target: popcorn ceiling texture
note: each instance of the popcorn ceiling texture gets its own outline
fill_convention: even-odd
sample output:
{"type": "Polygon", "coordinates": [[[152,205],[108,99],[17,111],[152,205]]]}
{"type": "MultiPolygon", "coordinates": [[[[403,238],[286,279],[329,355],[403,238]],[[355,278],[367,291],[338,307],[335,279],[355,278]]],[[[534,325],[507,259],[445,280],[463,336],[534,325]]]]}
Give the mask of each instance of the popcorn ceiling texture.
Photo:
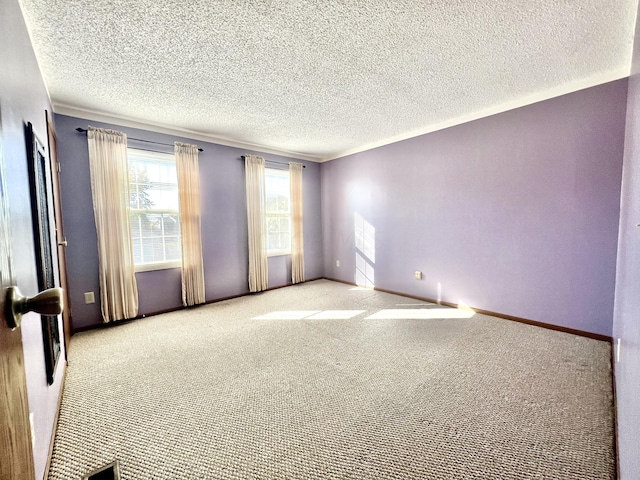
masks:
{"type": "Polygon", "coordinates": [[[599,0],[500,0],[362,1],[310,0],[306,1],[102,0],[87,2],[64,0],[20,0],[34,46],[56,112],[68,107],[92,115],[100,114],[199,134],[204,136],[321,159],[419,133],[508,106],[515,106],[626,76],[629,72],[637,0],[606,2],[599,0]]]}

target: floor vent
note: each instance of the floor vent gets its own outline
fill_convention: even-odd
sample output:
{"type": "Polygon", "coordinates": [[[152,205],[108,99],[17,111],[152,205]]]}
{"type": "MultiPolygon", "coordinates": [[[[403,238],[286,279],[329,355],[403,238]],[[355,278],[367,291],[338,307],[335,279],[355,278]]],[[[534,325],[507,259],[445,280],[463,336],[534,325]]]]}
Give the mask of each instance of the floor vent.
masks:
{"type": "Polygon", "coordinates": [[[120,480],[120,474],[118,461],[117,460],[96,470],[82,477],[82,480],[120,480]]]}

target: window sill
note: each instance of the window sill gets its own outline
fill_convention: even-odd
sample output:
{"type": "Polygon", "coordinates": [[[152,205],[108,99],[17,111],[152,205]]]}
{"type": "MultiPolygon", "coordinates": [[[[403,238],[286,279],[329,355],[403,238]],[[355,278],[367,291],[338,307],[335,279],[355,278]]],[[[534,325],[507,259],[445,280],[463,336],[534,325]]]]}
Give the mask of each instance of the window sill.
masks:
{"type": "Polygon", "coordinates": [[[153,263],[137,265],[135,267],[135,273],[142,272],[169,269],[177,268],[181,268],[181,262],[180,261],[176,262],[153,263]]]}
{"type": "Polygon", "coordinates": [[[288,250],[275,250],[267,253],[267,257],[272,257],[279,256],[290,255],[292,251],[288,250]]]}

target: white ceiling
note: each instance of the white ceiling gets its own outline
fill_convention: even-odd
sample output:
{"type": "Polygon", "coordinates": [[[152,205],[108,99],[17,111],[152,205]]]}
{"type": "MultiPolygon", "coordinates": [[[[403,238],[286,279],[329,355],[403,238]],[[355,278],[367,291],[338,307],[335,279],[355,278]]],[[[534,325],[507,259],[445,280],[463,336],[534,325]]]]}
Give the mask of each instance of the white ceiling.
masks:
{"type": "Polygon", "coordinates": [[[178,133],[197,139],[322,161],[627,76],[630,68],[637,0],[219,0],[20,0],[42,73],[55,111],[85,118],[178,133]]]}

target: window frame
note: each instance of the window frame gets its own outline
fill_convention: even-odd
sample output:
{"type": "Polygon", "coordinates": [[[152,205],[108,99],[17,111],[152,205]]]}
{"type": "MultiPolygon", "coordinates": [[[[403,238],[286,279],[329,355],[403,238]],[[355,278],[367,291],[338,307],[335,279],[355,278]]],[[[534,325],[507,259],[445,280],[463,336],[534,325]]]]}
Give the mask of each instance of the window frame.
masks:
{"type": "Polygon", "coordinates": [[[290,174],[289,170],[280,169],[269,167],[265,167],[265,218],[264,222],[265,226],[265,239],[267,251],[267,257],[271,257],[289,255],[291,254],[291,206],[290,183],[290,174]],[[267,211],[267,204],[266,200],[268,188],[267,185],[267,177],[270,176],[286,177],[288,184],[287,194],[288,204],[288,213],[271,213],[267,211]],[[276,216],[279,218],[286,216],[288,216],[289,224],[289,246],[285,249],[269,249],[269,242],[268,238],[269,234],[268,229],[268,221],[271,216],[276,216]]]}
{"type": "MultiPolygon", "coordinates": [[[[175,157],[173,153],[151,151],[135,148],[127,147],[127,154],[128,162],[130,162],[132,157],[151,160],[159,163],[164,162],[175,164],[175,157]]],[[[135,264],[134,258],[134,268],[135,272],[142,272],[178,268],[182,268],[182,251],[180,251],[180,259],[176,260],[153,262],[147,262],[139,264],[135,264]]],[[[129,207],[129,215],[139,212],[148,212],[158,214],[168,213],[177,215],[179,222],[180,220],[179,200],[177,210],[157,209],[138,209],[129,207]]],[[[181,248],[181,241],[182,233],[180,230],[178,238],[181,248]]],[[[133,231],[130,234],[130,240],[133,244],[133,231]]],[[[129,179],[129,191],[130,193],[131,179],[129,179]]],[[[176,188],[178,188],[177,177],[176,179],[176,188]]]]}

